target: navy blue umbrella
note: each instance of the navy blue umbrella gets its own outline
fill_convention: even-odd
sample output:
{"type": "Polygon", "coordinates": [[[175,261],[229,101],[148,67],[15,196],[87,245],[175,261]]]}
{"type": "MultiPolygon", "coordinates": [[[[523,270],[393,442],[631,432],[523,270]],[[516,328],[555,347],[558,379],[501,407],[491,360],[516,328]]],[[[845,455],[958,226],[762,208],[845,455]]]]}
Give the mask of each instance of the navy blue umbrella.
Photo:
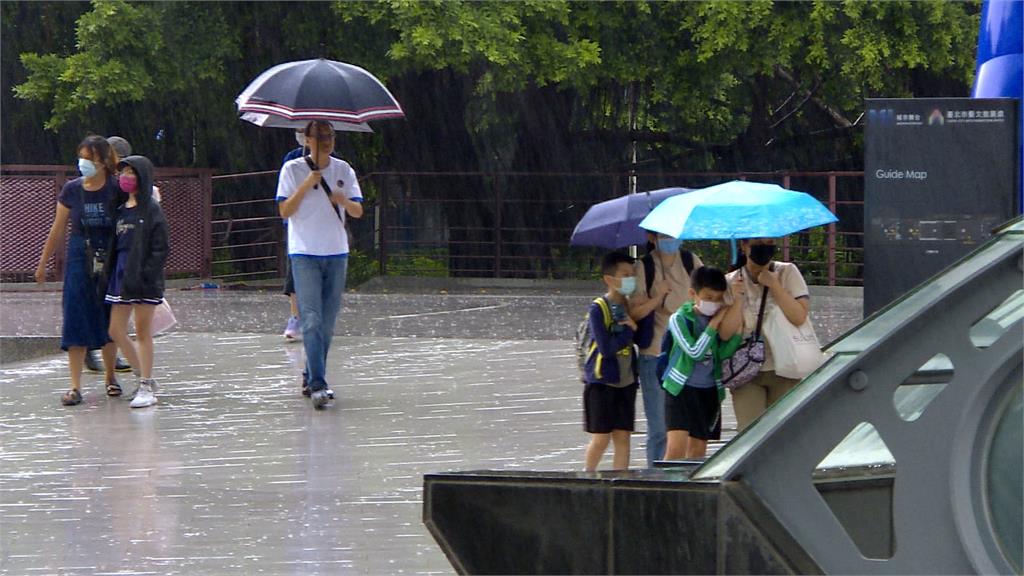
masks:
{"type": "Polygon", "coordinates": [[[632,245],[643,245],[646,241],[646,231],[639,227],[639,223],[660,203],[667,198],[692,191],[691,189],[674,187],[630,194],[592,205],[577,225],[571,236],[570,244],[574,246],[593,246],[614,249],[632,245]]]}

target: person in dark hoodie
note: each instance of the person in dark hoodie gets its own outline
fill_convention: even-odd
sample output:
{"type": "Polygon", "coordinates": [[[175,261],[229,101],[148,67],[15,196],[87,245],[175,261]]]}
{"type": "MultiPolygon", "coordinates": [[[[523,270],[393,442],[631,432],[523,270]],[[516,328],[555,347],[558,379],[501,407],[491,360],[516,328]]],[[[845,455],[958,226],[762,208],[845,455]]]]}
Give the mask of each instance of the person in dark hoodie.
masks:
{"type": "Polygon", "coordinates": [[[118,199],[123,201],[114,212],[115,232],[107,262],[106,269],[109,279],[105,300],[112,305],[109,332],[111,337],[135,368],[138,384],[131,397],[131,408],[141,408],[156,404],[156,381],[152,378],[153,358],[152,320],[155,307],[162,302],[164,291],[164,269],[169,251],[167,224],[159,204],[153,197],[153,165],[146,157],[135,155],[123,159],[118,166],[120,173],[118,182],[121,193],[118,199]],[[128,335],[128,319],[134,312],[137,342],[132,341],[128,335]]]}

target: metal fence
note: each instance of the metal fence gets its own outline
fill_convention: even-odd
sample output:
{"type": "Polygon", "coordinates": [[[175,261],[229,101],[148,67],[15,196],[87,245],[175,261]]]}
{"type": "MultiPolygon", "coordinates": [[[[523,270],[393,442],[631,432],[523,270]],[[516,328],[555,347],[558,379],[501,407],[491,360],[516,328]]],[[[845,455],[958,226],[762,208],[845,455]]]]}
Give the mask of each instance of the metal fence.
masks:
{"type": "MultiPolygon", "coordinates": [[[[62,186],[77,175],[77,169],[72,166],[3,165],[0,170],[0,276],[5,281],[31,281],[54,218],[56,202],[62,186]]],[[[163,208],[168,222],[171,248],[166,269],[168,276],[208,276],[210,272],[210,202],[212,169],[156,168],[155,184],[160,188],[163,208]]],[[[59,280],[63,278],[65,250],[57,250],[48,268],[48,280],[59,280]]]]}
{"type": "MultiPolygon", "coordinates": [[[[381,274],[484,276],[506,278],[588,278],[594,275],[600,250],[568,247],[568,240],[575,225],[592,204],[627,193],[630,174],[558,173],[420,173],[374,173],[363,178],[363,187],[375,200],[375,254],[381,274]]],[[[796,262],[811,283],[834,285],[862,285],[863,256],[863,172],[794,172],[786,173],[670,173],[637,176],[638,191],[674,186],[697,188],[738,178],[767,182],[811,193],[839,216],[839,223],[789,236],[783,240],[782,258],[796,262]]],[[[696,242],[689,247],[720,267],[728,265],[728,248],[726,242],[696,242]]]]}
{"type": "MultiPolygon", "coordinates": [[[[349,221],[352,284],[376,275],[577,279],[594,277],[601,250],[569,247],[568,241],[575,224],[592,204],[627,193],[631,176],[627,173],[425,172],[375,172],[359,178],[365,199],[363,219],[349,221]]],[[[233,282],[280,278],[285,268],[284,229],[274,200],[278,171],[213,176],[211,170],[161,169],[156,170],[172,235],[172,251],[167,273],[210,277],[233,282]]],[[[798,263],[810,283],[832,285],[861,285],[863,260],[863,172],[669,173],[635,175],[638,191],[674,186],[697,188],[735,179],[771,182],[812,194],[837,214],[840,223],[791,235],[783,240],[781,258],[798,263]]],[[[70,166],[3,166],[0,182],[0,272],[5,280],[30,281],[53,217],[53,207],[61,185],[75,173],[70,166]]],[[[723,242],[696,242],[688,245],[707,262],[727,266],[728,246],[723,242]]],[[[51,276],[61,278],[63,253],[59,250],[51,276]]]]}

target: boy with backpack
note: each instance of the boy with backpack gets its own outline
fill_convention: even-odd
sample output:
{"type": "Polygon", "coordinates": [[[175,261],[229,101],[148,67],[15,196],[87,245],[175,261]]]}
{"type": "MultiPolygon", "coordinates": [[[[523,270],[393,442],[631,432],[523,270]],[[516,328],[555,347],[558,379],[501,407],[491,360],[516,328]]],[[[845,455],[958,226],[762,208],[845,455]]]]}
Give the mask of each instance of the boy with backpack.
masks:
{"type": "Polygon", "coordinates": [[[638,324],[626,311],[626,297],[636,290],[636,278],[633,274],[634,258],[622,253],[612,252],[604,256],[601,267],[602,277],[607,289],[606,293],[592,302],[580,341],[582,349],[584,428],[592,437],[585,454],[585,471],[595,471],[611,440],[614,446],[613,469],[625,469],[629,467],[630,435],[634,429],[636,396],[638,381],[635,345],[642,347],[648,346],[653,333],[653,317],[647,317],[638,324]]]}
{"type": "Polygon", "coordinates": [[[720,269],[705,266],[697,269],[692,274],[688,300],[669,319],[663,350],[668,354],[662,385],[665,392],[665,417],[667,433],[665,460],[705,458],[707,440],[721,438],[721,402],[724,396],[722,384],[722,361],[731,357],[742,344],[742,306],[738,300],[726,307],[723,302],[728,282],[720,269]]]}

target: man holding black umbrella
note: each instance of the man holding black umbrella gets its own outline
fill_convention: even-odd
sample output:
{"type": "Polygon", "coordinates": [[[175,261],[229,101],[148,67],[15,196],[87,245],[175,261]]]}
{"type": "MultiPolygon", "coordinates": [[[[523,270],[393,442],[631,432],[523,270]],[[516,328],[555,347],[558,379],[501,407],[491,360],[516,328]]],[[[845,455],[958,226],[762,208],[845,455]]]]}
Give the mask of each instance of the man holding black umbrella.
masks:
{"type": "Polygon", "coordinates": [[[326,361],[346,281],[349,246],[344,224],[346,217],[359,218],[363,213],[361,193],[355,172],[347,162],[331,156],[335,143],[335,130],[328,121],[314,120],[307,125],[304,131],[310,155],[287,162],[281,169],[277,192],[277,200],[281,217],[289,219],[288,245],[301,321],[306,364],[303,375],[304,383],[309,389],[313,408],[324,408],[331,396],[326,379],[326,361]]]}

